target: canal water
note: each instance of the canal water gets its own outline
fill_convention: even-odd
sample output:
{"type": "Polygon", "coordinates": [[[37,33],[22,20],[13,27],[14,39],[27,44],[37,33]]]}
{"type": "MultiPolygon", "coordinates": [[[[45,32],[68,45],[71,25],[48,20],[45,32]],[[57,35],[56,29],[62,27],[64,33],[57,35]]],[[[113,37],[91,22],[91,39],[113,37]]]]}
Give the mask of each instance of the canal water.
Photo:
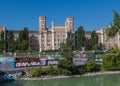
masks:
{"type": "Polygon", "coordinates": [[[18,81],[6,82],[0,82],[0,86],[120,86],[120,74],[112,74],[108,75],[103,75],[89,76],[85,76],[77,77],[62,79],[46,80],[31,80],[33,81],[27,80],[23,81],[23,80],[18,81]]]}

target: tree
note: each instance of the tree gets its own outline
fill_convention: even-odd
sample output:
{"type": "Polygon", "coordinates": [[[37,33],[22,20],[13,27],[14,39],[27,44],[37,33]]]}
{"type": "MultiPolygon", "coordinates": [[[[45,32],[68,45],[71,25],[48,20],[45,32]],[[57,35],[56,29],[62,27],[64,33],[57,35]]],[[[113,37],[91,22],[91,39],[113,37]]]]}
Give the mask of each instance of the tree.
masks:
{"type": "Polygon", "coordinates": [[[102,61],[103,59],[102,63],[102,67],[106,70],[119,70],[120,68],[120,49],[116,48],[108,51],[113,53],[104,54],[102,57],[102,61]]]}
{"type": "Polygon", "coordinates": [[[120,29],[120,16],[114,9],[114,15],[113,20],[113,24],[116,29],[120,29]]]}
{"type": "Polygon", "coordinates": [[[26,27],[24,27],[23,32],[24,40],[29,40],[28,35],[28,28],[26,27]]]}
{"type": "Polygon", "coordinates": [[[82,50],[82,47],[84,47],[85,41],[85,32],[82,26],[80,26],[77,31],[77,48],[78,50],[82,50]]]}
{"type": "Polygon", "coordinates": [[[24,29],[20,31],[19,32],[19,36],[16,42],[17,42],[18,48],[20,50],[28,50],[29,48],[29,43],[28,32],[28,28],[26,27],[24,27],[24,29]]]}
{"type": "Polygon", "coordinates": [[[24,39],[24,33],[21,29],[21,31],[19,31],[18,36],[20,38],[18,38],[20,42],[20,45],[24,39]]]}
{"type": "Polygon", "coordinates": [[[87,71],[90,72],[95,71],[95,69],[96,65],[94,60],[92,60],[88,62],[86,66],[87,71]]]}
{"type": "Polygon", "coordinates": [[[57,65],[57,66],[61,73],[66,75],[71,74],[72,74],[74,66],[71,59],[62,59],[64,60],[60,60],[58,64],[57,65]]]}
{"type": "Polygon", "coordinates": [[[4,35],[4,31],[1,31],[0,34],[0,51],[6,50],[5,49],[5,40],[4,35]]]}
{"type": "Polygon", "coordinates": [[[12,52],[15,51],[16,47],[15,49],[15,44],[13,32],[11,29],[9,32],[8,30],[7,37],[8,49],[8,51],[12,52]]]}
{"type": "Polygon", "coordinates": [[[73,56],[73,53],[72,52],[74,47],[73,40],[74,39],[67,38],[66,41],[66,43],[60,43],[60,54],[64,57],[69,58],[73,56]]]}
{"type": "Polygon", "coordinates": [[[112,22],[110,27],[108,28],[106,32],[107,36],[111,38],[114,37],[119,30],[120,28],[120,16],[116,11],[112,11],[114,12],[113,22],[112,22]]]}
{"type": "Polygon", "coordinates": [[[28,47],[29,43],[28,40],[23,40],[21,44],[22,51],[23,50],[27,50],[29,46],[28,47]]]}
{"type": "Polygon", "coordinates": [[[91,36],[91,43],[92,49],[97,49],[98,47],[98,36],[96,32],[94,31],[96,30],[92,31],[91,36]]]}
{"type": "Polygon", "coordinates": [[[23,48],[24,46],[24,50],[28,50],[29,48],[29,39],[28,32],[28,28],[26,27],[24,27],[23,31],[24,39],[22,43],[23,44],[24,44],[23,48]]]}
{"type": "Polygon", "coordinates": [[[91,48],[91,46],[90,39],[86,38],[85,39],[85,48],[86,50],[90,50],[91,48]]]}

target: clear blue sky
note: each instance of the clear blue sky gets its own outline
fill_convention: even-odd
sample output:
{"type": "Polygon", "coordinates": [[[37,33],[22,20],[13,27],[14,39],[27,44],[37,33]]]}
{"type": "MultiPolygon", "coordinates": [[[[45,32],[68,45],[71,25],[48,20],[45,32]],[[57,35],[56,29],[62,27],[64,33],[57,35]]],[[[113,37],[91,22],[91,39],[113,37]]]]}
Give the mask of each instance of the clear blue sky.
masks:
{"type": "Polygon", "coordinates": [[[66,17],[70,16],[74,16],[74,25],[75,31],[81,25],[83,26],[86,31],[90,31],[104,27],[108,26],[112,21],[113,15],[113,10],[116,10],[120,15],[120,0],[0,0],[0,25],[6,26],[8,28],[6,29],[20,30],[24,28],[26,25],[29,29],[30,30],[37,30],[39,26],[38,23],[38,17],[41,16],[47,16],[47,26],[48,28],[51,27],[51,22],[53,21],[57,24],[64,24],[65,20],[66,17]]]}

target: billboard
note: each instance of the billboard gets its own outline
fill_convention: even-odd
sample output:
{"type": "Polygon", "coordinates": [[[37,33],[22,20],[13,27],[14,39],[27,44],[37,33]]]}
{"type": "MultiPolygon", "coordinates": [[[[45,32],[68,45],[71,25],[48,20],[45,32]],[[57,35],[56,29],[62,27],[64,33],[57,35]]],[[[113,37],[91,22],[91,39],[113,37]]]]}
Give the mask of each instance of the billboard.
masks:
{"type": "Polygon", "coordinates": [[[13,68],[15,68],[14,63],[14,58],[12,57],[0,57],[0,69],[13,68]]]}

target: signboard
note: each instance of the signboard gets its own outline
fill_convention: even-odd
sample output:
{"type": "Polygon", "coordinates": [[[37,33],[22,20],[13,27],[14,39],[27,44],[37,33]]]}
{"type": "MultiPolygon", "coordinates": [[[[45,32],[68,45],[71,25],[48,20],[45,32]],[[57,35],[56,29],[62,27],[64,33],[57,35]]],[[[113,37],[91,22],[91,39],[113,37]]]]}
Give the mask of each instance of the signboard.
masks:
{"type": "Polygon", "coordinates": [[[83,58],[75,57],[73,59],[73,64],[78,65],[85,65],[87,62],[87,58],[83,58]]]}
{"type": "Polygon", "coordinates": [[[0,57],[0,69],[13,68],[15,68],[14,64],[14,60],[13,57],[0,57]]]}

